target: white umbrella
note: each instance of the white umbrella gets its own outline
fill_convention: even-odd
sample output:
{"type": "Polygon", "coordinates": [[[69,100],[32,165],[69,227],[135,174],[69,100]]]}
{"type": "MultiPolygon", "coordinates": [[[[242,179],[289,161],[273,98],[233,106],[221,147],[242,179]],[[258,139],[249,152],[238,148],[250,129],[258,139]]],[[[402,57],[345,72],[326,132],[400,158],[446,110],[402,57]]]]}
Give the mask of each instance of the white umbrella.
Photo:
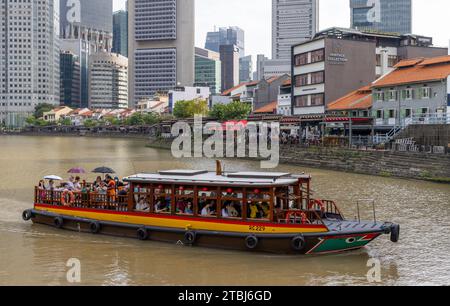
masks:
{"type": "Polygon", "coordinates": [[[47,175],[49,176],[45,176],[44,179],[53,180],[60,181],[64,180],[60,177],[55,175],[47,175]]]}

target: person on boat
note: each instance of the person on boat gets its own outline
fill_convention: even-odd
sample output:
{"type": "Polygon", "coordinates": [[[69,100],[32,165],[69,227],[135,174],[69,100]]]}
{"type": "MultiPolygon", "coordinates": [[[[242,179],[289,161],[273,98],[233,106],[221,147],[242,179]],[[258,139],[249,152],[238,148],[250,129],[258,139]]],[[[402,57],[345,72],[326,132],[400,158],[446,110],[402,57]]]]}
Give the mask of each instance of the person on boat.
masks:
{"type": "Polygon", "coordinates": [[[141,197],[139,201],[136,206],[136,210],[141,211],[149,211],[149,207],[150,208],[147,202],[146,202],[144,197],[141,197]]]}
{"type": "Polygon", "coordinates": [[[109,202],[115,202],[116,198],[116,183],[114,179],[109,175],[106,175],[107,187],[107,197],[109,202]]]}
{"type": "Polygon", "coordinates": [[[74,190],[79,191],[81,191],[82,188],[81,183],[81,181],[80,183],[81,179],[78,175],[77,177],[76,175],[75,180],[73,184],[74,186],[74,190]]]}
{"type": "Polygon", "coordinates": [[[102,180],[100,176],[97,176],[96,180],[93,185],[94,190],[95,189],[100,187],[102,182],[102,180]]]}
{"type": "Polygon", "coordinates": [[[264,201],[261,205],[261,214],[262,218],[268,219],[270,214],[270,207],[269,203],[265,202],[264,201]]]}
{"type": "Polygon", "coordinates": [[[221,213],[222,213],[222,217],[227,218],[231,217],[230,216],[229,213],[229,209],[230,205],[231,204],[227,203],[226,203],[224,208],[223,206],[221,213]]]}
{"type": "Polygon", "coordinates": [[[74,178],[75,177],[71,176],[68,181],[67,183],[66,181],[65,188],[71,191],[75,190],[74,182],[74,178]]]}
{"type": "Polygon", "coordinates": [[[187,204],[186,209],[185,207],[185,212],[183,213],[190,215],[194,214],[193,213],[193,207],[192,202],[189,201],[187,204]]]}
{"type": "Polygon", "coordinates": [[[206,203],[206,204],[201,211],[201,215],[204,216],[212,216],[213,214],[212,203],[206,203]]]}
{"type": "Polygon", "coordinates": [[[177,203],[177,213],[185,213],[185,211],[187,204],[185,201],[181,200],[180,199],[177,203]]]}
{"type": "Polygon", "coordinates": [[[257,219],[259,214],[257,213],[259,212],[257,204],[255,202],[251,202],[249,203],[250,217],[252,219],[257,219]]]}
{"type": "Polygon", "coordinates": [[[154,209],[156,213],[159,213],[168,212],[168,208],[165,204],[165,201],[160,198],[156,203],[154,206],[154,209]]]}
{"type": "Polygon", "coordinates": [[[240,214],[236,208],[234,204],[235,203],[231,203],[228,207],[228,213],[230,217],[235,218],[240,217],[240,214]]]}

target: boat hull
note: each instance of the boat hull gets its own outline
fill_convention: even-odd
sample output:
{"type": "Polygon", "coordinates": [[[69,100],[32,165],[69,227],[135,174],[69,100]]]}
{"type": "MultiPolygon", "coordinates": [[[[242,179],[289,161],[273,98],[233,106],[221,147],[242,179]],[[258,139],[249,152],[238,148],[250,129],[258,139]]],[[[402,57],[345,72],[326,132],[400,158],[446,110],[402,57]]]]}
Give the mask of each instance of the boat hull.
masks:
{"type": "Polygon", "coordinates": [[[378,229],[369,231],[346,233],[315,232],[299,233],[282,233],[270,234],[264,233],[230,232],[207,230],[199,230],[145,225],[104,220],[100,220],[93,217],[88,218],[34,209],[29,211],[32,223],[43,224],[62,229],[89,233],[156,241],[165,242],[183,245],[234,250],[283,254],[323,254],[343,252],[362,248],[381,235],[389,233],[389,228],[378,229]]]}

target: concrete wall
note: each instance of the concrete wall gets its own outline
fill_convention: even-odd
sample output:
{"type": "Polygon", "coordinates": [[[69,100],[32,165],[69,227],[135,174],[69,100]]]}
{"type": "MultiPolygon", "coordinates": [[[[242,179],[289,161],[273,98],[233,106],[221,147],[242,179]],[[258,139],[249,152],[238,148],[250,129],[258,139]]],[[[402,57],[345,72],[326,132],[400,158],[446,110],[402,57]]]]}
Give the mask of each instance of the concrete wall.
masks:
{"type": "Polygon", "coordinates": [[[408,59],[420,57],[426,57],[424,58],[433,57],[444,56],[448,54],[448,49],[446,48],[423,47],[413,46],[405,46],[403,47],[399,47],[398,50],[398,55],[399,55],[401,59],[408,59]]]}
{"type": "Polygon", "coordinates": [[[354,41],[350,40],[325,38],[325,101],[326,105],[331,102],[334,101],[350,92],[367,85],[375,80],[376,76],[376,54],[375,52],[376,46],[375,42],[354,41]],[[345,59],[345,61],[336,61],[336,55],[339,55],[345,59]]]}
{"type": "Polygon", "coordinates": [[[410,125],[404,130],[396,137],[398,139],[411,138],[415,141],[417,145],[428,146],[441,146],[445,147],[450,151],[450,125],[410,125]]]}

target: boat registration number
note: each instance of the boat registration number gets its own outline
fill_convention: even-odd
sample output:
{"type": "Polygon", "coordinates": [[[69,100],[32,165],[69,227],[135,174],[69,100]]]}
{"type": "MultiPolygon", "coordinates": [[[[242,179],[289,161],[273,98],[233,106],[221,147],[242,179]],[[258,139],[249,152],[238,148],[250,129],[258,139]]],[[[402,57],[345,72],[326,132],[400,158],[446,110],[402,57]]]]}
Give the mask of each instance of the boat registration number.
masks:
{"type": "Polygon", "coordinates": [[[249,230],[254,231],[256,231],[261,232],[266,230],[266,227],[264,226],[249,226],[249,230]]]}

